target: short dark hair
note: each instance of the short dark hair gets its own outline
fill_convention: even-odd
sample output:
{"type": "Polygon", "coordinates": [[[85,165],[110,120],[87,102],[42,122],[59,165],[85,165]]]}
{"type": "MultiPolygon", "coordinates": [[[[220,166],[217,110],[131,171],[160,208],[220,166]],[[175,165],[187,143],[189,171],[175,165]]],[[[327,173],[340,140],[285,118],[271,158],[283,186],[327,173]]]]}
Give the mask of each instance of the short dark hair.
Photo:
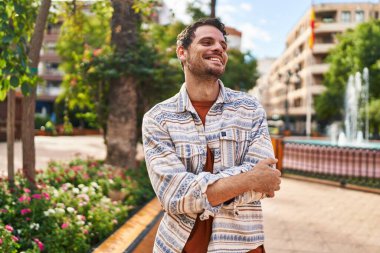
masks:
{"type": "Polygon", "coordinates": [[[195,33],[196,29],[199,27],[208,25],[216,28],[222,33],[225,40],[226,42],[227,40],[226,36],[227,34],[225,29],[225,25],[217,18],[202,18],[187,26],[177,37],[177,46],[183,46],[186,50],[190,46],[193,40],[195,33]]]}

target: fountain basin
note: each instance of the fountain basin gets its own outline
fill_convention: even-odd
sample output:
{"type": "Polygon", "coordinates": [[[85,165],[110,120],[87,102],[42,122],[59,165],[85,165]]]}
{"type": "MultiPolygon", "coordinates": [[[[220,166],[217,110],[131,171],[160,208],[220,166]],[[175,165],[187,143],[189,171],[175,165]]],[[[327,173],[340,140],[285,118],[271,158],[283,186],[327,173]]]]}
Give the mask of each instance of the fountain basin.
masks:
{"type": "Polygon", "coordinates": [[[349,143],[342,145],[333,144],[326,140],[304,139],[285,139],[283,142],[284,145],[283,168],[288,169],[316,174],[322,174],[346,177],[357,177],[369,179],[372,178],[380,178],[380,143],[358,143],[360,144],[349,143]]]}

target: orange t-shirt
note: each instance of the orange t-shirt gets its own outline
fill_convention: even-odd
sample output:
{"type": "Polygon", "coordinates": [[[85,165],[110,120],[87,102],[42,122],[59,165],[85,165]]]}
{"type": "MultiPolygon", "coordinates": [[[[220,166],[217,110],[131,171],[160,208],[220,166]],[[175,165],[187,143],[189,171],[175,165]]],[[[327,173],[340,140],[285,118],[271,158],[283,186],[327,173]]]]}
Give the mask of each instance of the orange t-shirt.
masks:
{"type": "MultiPolygon", "coordinates": [[[[207,253],[208,246],[212,232],[212,227],[213,217],[203,221],[199,219],[199,213],[198,215],[195,224],[187,241],[182,252],[183,253],[207,253]]],[[[200,118],[204,126],[205,124],[207,114],[214,102],[205,102],[191,101],[200,118]]],[[[207,147],[207,152],[206,163],[204,168],[204,172],[205,171],[213,173],[214,156],[209,147],[207,147]]],[[[261,247],[258,248],[247,253],[260,253],[266,251],[261,251],[261,247]]]]}
{"type": "MultiPolygon", "coordinates": [[[[194,252],[200,253],[207,252],[208,245],[211,237],[213,217],[203,221],[200,220],[198,214],[195,224],[187,242],[183,250],[183,253],[196,253],[194,252]]],[[[206,116],[209,110],[214,103],[215,102],[199,102],[191,101],[202,122],[205,126],[206,116]]],[[[207,148],[207,154],[205,168],[204,166],[204,171],[213,173],[214,156],[208,146],[207,148]]]]}

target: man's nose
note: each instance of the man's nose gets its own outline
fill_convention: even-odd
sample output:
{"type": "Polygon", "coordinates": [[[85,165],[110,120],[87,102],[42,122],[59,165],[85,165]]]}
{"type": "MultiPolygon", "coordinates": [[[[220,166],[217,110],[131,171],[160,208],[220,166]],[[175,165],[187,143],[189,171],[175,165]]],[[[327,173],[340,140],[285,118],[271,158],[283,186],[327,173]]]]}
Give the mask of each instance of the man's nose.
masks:
{"type": "Polygon", "coordinates": [[[223,52],[223,46],[219,43],[214,43],[212,50],[214,51],[221,52],[219,53],[223,52]]]}

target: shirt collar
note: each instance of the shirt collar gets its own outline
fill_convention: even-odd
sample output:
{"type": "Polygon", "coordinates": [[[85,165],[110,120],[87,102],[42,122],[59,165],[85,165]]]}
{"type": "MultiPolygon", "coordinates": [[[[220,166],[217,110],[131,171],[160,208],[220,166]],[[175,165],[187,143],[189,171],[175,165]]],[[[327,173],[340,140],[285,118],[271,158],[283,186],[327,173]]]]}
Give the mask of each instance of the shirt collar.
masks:
{"type": "MultiPolygon", "coordinates": [[[[180,112],[189,111],[194,113],[196,112],[194,108],[188,95],[186,87],[186,83],[183,83],[183,84],[180,90],[179,95],[177,107],[179,113],[180,112]]],[[[217,99],[215,103],[218,104],[222,104],[231,102],[231,98],[230,95],[224,86],[224,85],[221,80],[217,80],[220,86],[220,91],[217,99]]]]}

